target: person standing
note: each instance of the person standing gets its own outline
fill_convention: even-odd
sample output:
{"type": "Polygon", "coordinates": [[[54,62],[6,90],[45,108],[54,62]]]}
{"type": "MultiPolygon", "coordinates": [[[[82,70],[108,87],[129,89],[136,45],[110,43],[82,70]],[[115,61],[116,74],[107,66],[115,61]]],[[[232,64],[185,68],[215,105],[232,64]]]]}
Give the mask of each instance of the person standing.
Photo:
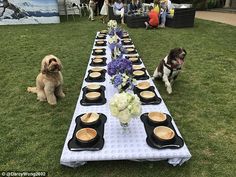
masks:
{"type": "Polygon", "coordinates": [[[106,23],[108,14],[108,9],[109,1],[108,0],[104,0],[104,2],[100,12],[100,15],[102,15],[102,19],[101,17],[103,23],[106,23]]]}
{"type": "Polygon", "coordinates": [[[161,28],[165,28],[166,18],[169,17],[167,18],[172,18],[172,14],[171,16],[170,12],[172,8],[172,5],[170,0],[164,0],[160,1],[161,12],[160,13],[161,24],[158,26],[161,28]]]}
{"type": "Polygon", "coordinates": [[[117,15],[121,16],[121,23],[124,24],[124,5],[122,1],[123,0],[115,0],[115,2],[113,6],[113,10],[115,15],[117,15]]]}

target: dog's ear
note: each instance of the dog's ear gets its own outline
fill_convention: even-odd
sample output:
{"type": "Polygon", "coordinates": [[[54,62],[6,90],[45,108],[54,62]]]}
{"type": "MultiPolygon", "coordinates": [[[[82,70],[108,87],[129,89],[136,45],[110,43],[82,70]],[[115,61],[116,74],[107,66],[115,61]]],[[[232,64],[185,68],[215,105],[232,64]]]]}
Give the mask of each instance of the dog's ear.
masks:
{"type": "Polygon", "coordinates": [[[59,58],[56,57],[57,62],[59,67],[59,70],[62,70],[63,68],[62,64],[59,58]]]}
{"type": "Polygon", "coordinates": [[[184,52],[186,56],[187,54],[187,53],[185,49],[183,48],[182,49],[184,52]]]}
{"type": "Polygon", "coordinates": [[[175,59],[176,55],[177,48],[173,48],[175,49],[171,49],[168,56],[168,60],[175,59]]]}
{"type": "Polygon", "coordinates": [[[48,65],[46,61],[45,61],[41,63],[41,73],[45,74],[46,73],[48,69],[48,65]]]}
{"type": "Polygon", "coordinates": [[[48,60],[48,56],[45,56],[42,61],[41,64],[41,73],[45,74],[48,70],[48,64],[49,66],[48,60]]]}

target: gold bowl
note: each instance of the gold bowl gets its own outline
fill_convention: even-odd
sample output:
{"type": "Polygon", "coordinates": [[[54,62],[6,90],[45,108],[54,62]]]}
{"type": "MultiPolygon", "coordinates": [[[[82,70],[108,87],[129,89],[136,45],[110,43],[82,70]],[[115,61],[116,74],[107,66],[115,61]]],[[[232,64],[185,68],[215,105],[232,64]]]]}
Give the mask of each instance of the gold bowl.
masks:
{"type": "Polygon", "coordinates": [[[76,138],[79,142],[86,143],[93,141],[97,136],[97,131],[95,129],[91,128],[83,128],[79,130],[76,132],[76,138]]]}
{"type": "Polygon", "coordinates": [[[141,94],[140,95],[143,99],[148,100],[153,99],[155,97],[155,93],[151,91],[143,91],[139,93],[141,94]]]}
{"type": "Polygon", "coordinates": [[[96,64],[104,62],[103,61],[103,59],[99,58],[94,58],[93,61],[93,63],[97,63],[96,64]]]}
{"type": "Polygon", "coordinates": [[[97,52],[99,54],[103,52],[103,50],[101,49],[96,49],[94,50],[96,54],[97,52]]]}
{"type": "Polygon", "coordinates": [[[133,70],[139,70],[145,68],[143,66],[139,65],[133,65],[132,68],[133,66],[133,70]]]}
{"type": "Polygon", "coordinates": [[[161,112],[149,112],[148,115],[149,120],[154,123],[160,123],[166,121],[167,117],[165,116],[167,115],[161,112]]]}
{"type": "Polygon", "coordinates": [[[148,81],[144,81],[139,83],[138,83],[136,87],[141,90],[144,90],[149,88],[150,87],[150,83],[148,81]]]}
{"type": "Polygon", "coordinates": [[[89,100],[94,101],[100,98],[101,94],[100,92],[90,92],[86,94],[85,97],[89,100]]]}
{"type": "Polygon", "coordinates": [[[130,43],[132,41],[130,40],[123,40],[124,43],[130,43]]]}
{"type": "Polygon", "coordinates": [[[135,62],[138,61],[138,57],[134,56],[135,57],[129,57],[129,59],[131,62],[135,62]]]}
{"type": "Polygon", "coordinates": [[[97,44],[104,44],[104,41],[96,41],[97,44]]]}
{"type": "Polygon", "coordinates": [[[92,91],[100,89],[101,85],[97,84],[89,84],[86,86],[88,90],[92,91]]]}
{"type": "Polygon", "coordinates": [[[102,75],[101,74],[100,72],[91,72],[89,75],[89,77],[94,78],[92,79],[98,78],[102,75]]]}
{"type": "Polygon", "coordinates": [[[153,132],[154,136],[155,137],[160,140],[163,141],[168,141],[173,139],[175,135],[175,132],[170,128],[166,126],[159,126],[155,128],[154,128],[153,132]]]}
{"type": "Polygon", "coordinates": [[[129,34],[123,34],[123,36],[121,37],[125,38],[129,37],[129,34]]]}
{"type": "Polygon", "coordinates": [[[99,67],[98,67],[94,67],[90,69],[91,71],[96,72],[100,72],[104,69],[99,67]]]}
{"type": "Polygon", "coordinates": [[[87,113],[85,114],[81,117],[81,121],[85,124],[89,124],[87,125],[91,124],[89,125],[96,123],[97,122],[99,118],[99,114],[97,113],[87,113]]]}
{"type": "Polygon", "coordinates": [[[100,33],[105,34],[109,31],[107,30],[101,30],[100,33]]]}
{"type": "Polygon", "coordinates": [[[135,70],[134,72],[133,70],[133,75],[136,76],[142,76],[146,73],[144,71],[140,70],[135,70]]]}
{"type": "Polygon", "coordinates": [[[105,34],[98,34],[98,38],[104,38],[105,36],[105,34]]]}
{"type": "Polygon", "coordinates": [[[125,49],[129,52],[132,52],[136,50],[133,48],[127,48],[125,49]]]}

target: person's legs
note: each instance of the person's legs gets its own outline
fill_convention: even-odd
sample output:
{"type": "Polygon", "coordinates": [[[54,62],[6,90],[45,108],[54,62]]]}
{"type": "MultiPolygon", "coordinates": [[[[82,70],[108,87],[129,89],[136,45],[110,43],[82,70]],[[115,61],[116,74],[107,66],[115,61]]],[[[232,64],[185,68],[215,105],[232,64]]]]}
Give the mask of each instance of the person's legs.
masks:
{"type": "Polygon", "coordinates": [[[160,28],[164,28],[165,26],[166,19],[167,13],[165,10],[160,16],[161,20],[161,24],[159,26],[160,28]]]}
{"type": "Polygon", "coordinates": [[[89,10],[90,14],[89,15],[89,20],[90,18],[93,22],[94,18],[94,12],[92,7],[90,6],[89,5],[89,10]]]}
{"type": "Polygon", "coordinates": [[[124,24],[124,8],[120,9],[122,10],[114,10],[114,14],[116,15],[120,15],[121,17],[121,23],[124,24]]]}

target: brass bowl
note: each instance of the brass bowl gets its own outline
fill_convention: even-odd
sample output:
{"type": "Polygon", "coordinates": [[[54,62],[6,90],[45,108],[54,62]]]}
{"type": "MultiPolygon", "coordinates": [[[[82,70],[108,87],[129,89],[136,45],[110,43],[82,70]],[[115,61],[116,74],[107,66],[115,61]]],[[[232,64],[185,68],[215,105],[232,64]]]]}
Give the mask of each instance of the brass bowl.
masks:
{"type": "Polygon", "coordinates": [[[97,44],[104,44],[104,41],[96,41],[97,44]]]}
{"type": "Polygon", "coordinates": [[[104,62],[103,61],[103,59],[99,58],[94,58],[93,61],[93,63],[97,63],[96,64],[104,62]]]}
{"type": "Polygon", "coordinates": [[[105,36],[105,34],[98,34],[98,38],[104,38],[105,36]]]}
{"type": "Polygon", "coordinates": [[[150,100],[154,98],[155,97],[155,93],[151,91],[142,91],[141,93],[140,91],[140,95],[143,99],[147,100],[150,100]]]}
{"type": "Polygon", "coordinates": [[[94,140],[97,136],[97,131],[95,129],[91,128],[83,128],[79,130],[76,132],[76,138],[79,142],[84,143],[88,143],[94,140]]]}
{"type": "Polygon", "coordinates": [[[175,133],[171,128],[164,126],[159,126],[155,128],[154,127],[153,133],[155,138],[157,138],[159,140],[164,141],[168,141],[173,139],[175,135],[175,133]]]}
{"type": "Polygon", "coordinates": [[[90,92],[86,94],[85,97],[89,100],[94,101],[100,98],[101,94],[100,92],[90,92]]]}
{"type": "Polygon", "coordinates": [[[165,116],[167,115],[161,112],[149,112],[148,114],[148,118],[151,122],[156,123],[161,123],[165,121],[166,121],[167,117],[165,116]]]}
{"type": "Polygon", "coordinates": [[[125,38],[129,37],[129,34],[123,34],[123,36],[121,37],[125,38]]]}
{"type": "Polygon", "coordinates": [[[108,30],[101,30],[100,33],[104,34],[108,33],[108,30]]]}
{"type": "Polygon", "coordinates": [[[136,50],[133,48],[127,48],[125,49],[129,52],[132,52],[136,50]]]}
{"type": "Polygon", "coordinates": [[[132,68],[133,66],[133,70],[139,70],[145,67],[141,66],[142,65],[133,65],[132,68]]]}
{"type": "Polygon", "coordinates": [[[101,74],[100,72],[92,72],[89,74],[89,78],[90,77],[94,79],[98,78],[102,75],[101,74]]]}
{"type": "Polygon", "coordinates": [[[86,86],[88,90],[93,91],[100,89],[101,85],[97,84],[89,84],[86,86]]]}
{"type": "Polygon", "coordinates": [[[144,90],[149,88],[150,86],[150,82],[146,81],[144,81],[139,83],[138,83],[136,87],[141,90],[144,90]]]}
{"type": "Polygon", "coordinates": [[[129,59],[131,62],[135,62],[138,61],[138,57],[134,56],[135,57],[129,57],[129,59]]]}
{"type": "Polygon", "coordinates": [[[103,50],[101,49],[96,49],[94,50],[96,54],[97,52],[99,54],[103,52],[103,50]]]}
{"type": "Polygon", "coordinates": [[[130,43],[132,41],[130,40],[123,40],[124,43],[130,43]]]}
{"type": "Polygon", "coordinates": [[[103,68],[98,67],[94,67],[90,69],[91,71],[95,72],[99,72],[103,71],[103,68]]]}
{"type": "Polygon", "coordinates": [[[93,124],[97,122],[99,118],[99,114],[97,113],[88,113],[84,114],[81,118],[82,123],[89,125],[93,124]]]}
{"type": "Polygon", "coordinates": [[[140,70],[135,70],[134,72],[133,70],[133,75],[136,76],[142,76],[146,73],[144,71],[140,70]]]}

